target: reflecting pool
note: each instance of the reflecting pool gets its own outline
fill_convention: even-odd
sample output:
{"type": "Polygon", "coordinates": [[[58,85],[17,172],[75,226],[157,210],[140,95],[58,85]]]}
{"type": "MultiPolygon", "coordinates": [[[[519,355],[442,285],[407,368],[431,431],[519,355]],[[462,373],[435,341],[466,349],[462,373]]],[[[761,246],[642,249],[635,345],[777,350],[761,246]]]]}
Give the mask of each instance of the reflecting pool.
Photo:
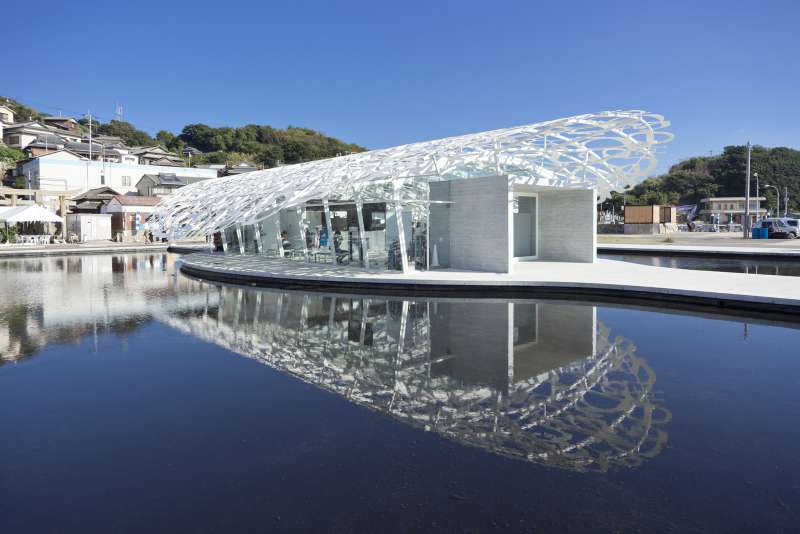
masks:
{"type": "Polygon", "coordinates": [[[639,264],[672,268],[710,271],[744,273],[767,275],[794,276],[800,276],[800,261],[757,259],[741,259],[687,256],[657,256],[633,254],[602,254],[597,256],[599,258],[630,262],[639,264]]]}
{"type": "Polygon", "coordinates": [[[787,325],[551,300],[476,300],[309,293],[210,284],[175,273],[173,254],[129,255],[0,260],[0,436],[5,446],[0,471],[0,531],[153,532],[242,531],[485,531],[594,532],[598,531],[787,532],[795,528],[800,507],[800,461],[796,453],[800,412],[800,330],[787,325]]]}

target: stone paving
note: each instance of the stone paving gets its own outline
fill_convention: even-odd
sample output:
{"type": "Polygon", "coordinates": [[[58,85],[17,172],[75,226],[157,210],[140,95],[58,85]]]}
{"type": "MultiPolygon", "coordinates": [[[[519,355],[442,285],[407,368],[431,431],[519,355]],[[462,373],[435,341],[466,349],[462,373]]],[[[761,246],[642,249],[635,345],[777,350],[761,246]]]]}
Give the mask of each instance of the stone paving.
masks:
{"type": "Polygon", "coordinates": [[[0,245],[0,257],[43,256],[69,254],[82,254],[109,253],[166,251],[169,243],[117,243],[109,241],[98,241],[94,242],[71,244],[52,244],[35,246],[29,245],[0,245]]]}
{"type": "Polygon", "coordinates": [[[594,264],[538,261],[516,263],[513,274],[477,272],[446,269],[406,274],[394,271],[373,272],[351,267],[297,262],[254,255],[198,254],[187,255],[179,261],[179,265],[200,276],[204,273],[242,279],[244,283],[260,280],[344,285],[352,283],[399,287],[406,286],[460,288],[554,288],[600,290],[681,297],[687,301],[707,299],[757,304],[761,307],[775,306],[800,311],[800,285],[796,277],[686,270],[649,266],[608,259],[598,259],[594,264]]]}

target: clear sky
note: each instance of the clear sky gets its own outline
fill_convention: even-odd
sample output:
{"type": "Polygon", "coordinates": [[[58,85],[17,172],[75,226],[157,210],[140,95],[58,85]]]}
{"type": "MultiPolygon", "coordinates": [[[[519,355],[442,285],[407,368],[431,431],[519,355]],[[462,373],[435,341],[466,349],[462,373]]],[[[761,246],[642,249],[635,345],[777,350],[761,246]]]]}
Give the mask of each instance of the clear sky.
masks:
{"type": "Polygon", "coordinates": [[[124,104],[124,118],[152,134],[162,128],[178,133],[185,123],[202,122],[213,126],[259,124],[308,126],[372,149],[610,109],[645,109],[670,118],[677,139],[660,154],[660,170],[688,156],[720,151],[724,145],[752,143],[800,148],[800,1],[559,1],[421,1],[305,2],[176,1],[42,2],[7,2],[0,11],[3,29],[0,91],[49,113],[78,114],[90,109],[104,121],[113,117],[115,102],[124,104]]]}

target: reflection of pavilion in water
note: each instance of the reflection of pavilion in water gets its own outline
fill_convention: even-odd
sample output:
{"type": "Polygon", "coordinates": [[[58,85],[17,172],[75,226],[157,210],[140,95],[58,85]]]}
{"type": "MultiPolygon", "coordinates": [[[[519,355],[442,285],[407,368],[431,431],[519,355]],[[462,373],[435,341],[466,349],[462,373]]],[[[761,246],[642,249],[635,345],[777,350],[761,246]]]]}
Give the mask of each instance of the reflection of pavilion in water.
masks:
{"type": "Polygon", "coordinates": [[[612,464],[634,466],[659,453],[666,443],[669,412],[658,405],[653,390],[655,373],[624,339],[611,340],[592,306],[543,302],[449,301],[436,300],[402,301],[389,298],[328,296],[223,287],[208,289],[216,294],[207,301],[220,304],[169,315],[160,319],[181,330],[213,342],[343,396],[355,402],[452,439],[501,454],[574,469],[605,469],[612,464]]]}

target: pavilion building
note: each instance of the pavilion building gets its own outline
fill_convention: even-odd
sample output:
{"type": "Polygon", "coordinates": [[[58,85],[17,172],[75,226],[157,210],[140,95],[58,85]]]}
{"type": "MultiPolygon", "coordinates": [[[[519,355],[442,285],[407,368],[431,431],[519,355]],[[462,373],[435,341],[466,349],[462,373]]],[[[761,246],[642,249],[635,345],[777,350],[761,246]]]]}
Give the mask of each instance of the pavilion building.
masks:
{"type": "Polygon", "coordinates": [[[612,111],[396,147],[208,180],[183,187],[161,201],[149,223],[155,232],[174,239],[216,235],[221,249],[228,253],[261,255],[295,261],[349,266],[374,271],[448,269],[511,273],[515,262],[534,260],[593,262],[596,257],[596,204],[599,197],[655,169],[655,148],[673,137],[662,129],[670,124],[661,116],[641,111],[612,111]]]}

